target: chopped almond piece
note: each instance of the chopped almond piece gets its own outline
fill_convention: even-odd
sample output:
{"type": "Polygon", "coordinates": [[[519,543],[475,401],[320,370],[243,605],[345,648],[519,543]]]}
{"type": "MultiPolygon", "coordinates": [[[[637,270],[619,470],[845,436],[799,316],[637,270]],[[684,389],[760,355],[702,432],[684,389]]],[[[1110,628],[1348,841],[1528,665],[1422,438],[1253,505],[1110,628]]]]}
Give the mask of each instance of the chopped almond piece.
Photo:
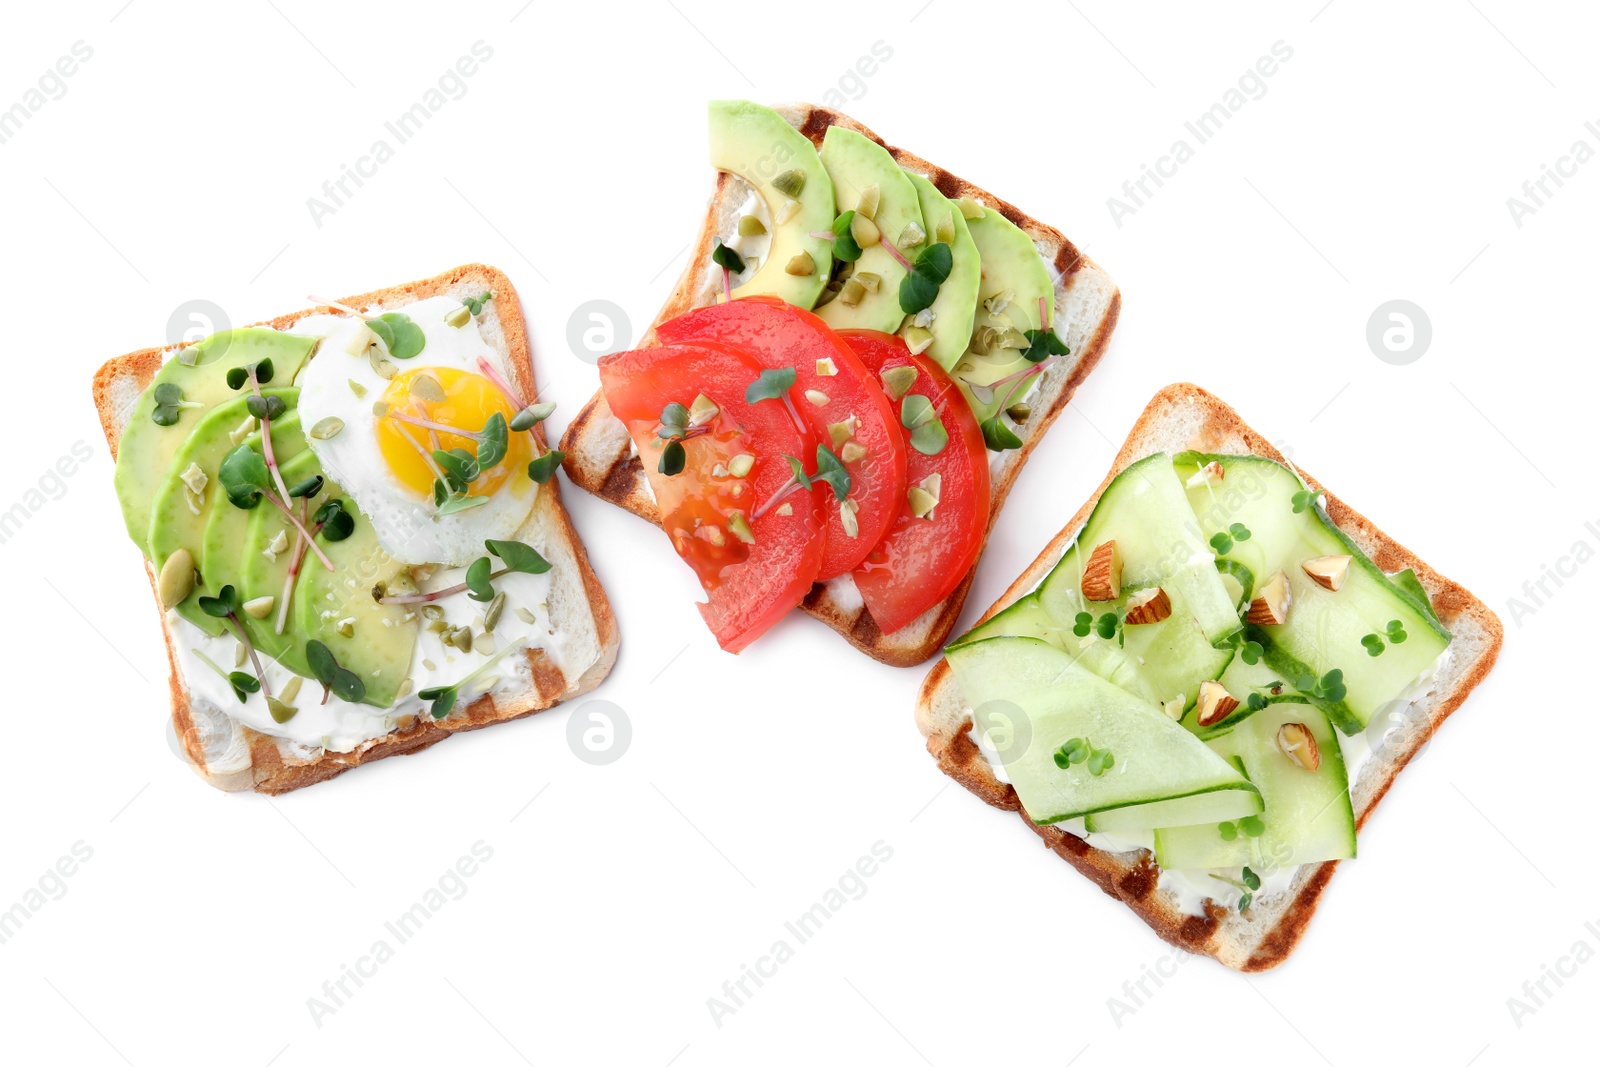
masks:
{"type": "Polygon", "coordinates": [[[1259,590],[1250,605],[1247,616],[1247,622],[1258,625],[1280,625],[1285,621],[1291,600],[1286,574],[1281,570],[1274,573],[1259,590]]]}
{"type": "Polygon", "coordinates": [[[1085,565],[1082,584],[1083,595],[1088,601],[1101,602],[1118,599],[1121,591],[1122,562],[1113,539],[1102,543],[1094,548],[1085,565]]]}
{"type": "Polygon", "coordinates": [[[1124,617],[1124,625],[1141,625],[1157,623],[1171,617],[1172,610],[1169,596],[1160,586],[1142,590],[1130,597],[1124,617]]]}

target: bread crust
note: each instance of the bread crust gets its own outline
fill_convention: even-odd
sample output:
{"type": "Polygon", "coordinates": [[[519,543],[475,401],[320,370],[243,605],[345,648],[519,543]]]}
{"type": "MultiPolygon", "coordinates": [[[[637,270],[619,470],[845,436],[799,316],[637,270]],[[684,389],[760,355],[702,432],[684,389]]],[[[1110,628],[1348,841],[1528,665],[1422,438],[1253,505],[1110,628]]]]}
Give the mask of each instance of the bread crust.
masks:
{"type": "MultiPolygon", "coordinates": [[[[1057,276],[1057,308],[1083,309],[1071,326],[1082,335],[1071,356],[1044,373],[1030,403],[1034,410],[1021,429],[1022,448],[1009,452],[991,482],[991,507],[984,545],[1017,476],[1050,425],[1060,416],[1078,386],[1101,359],[1120,315],[1121,295],[1103,271],[1064,236],[1005,201],[906,150],[893,147],[868,128],[836,110],[807,104],[782,105],[775,109],[818,147],[830,126],[843,126],[882,144],[902,167],[926,176],[947,198],[969,197],[1000,213],[1030,235],[1057,276]]],[[[982,548],[970,571],[949,597],[894,633],[884,635],[865,608],[848,575],[813,586],[801,606],[805,612],[827,624],[863,653],[892,666],[912,666],[926,661],[945,642],[960,615],[982,552],[982,548]]],[[[598,391],[565,431],[562,444],[568,475],[575,484],[653,523],[660,522],[640,460],[630,453],[627,435],[598,391]]],[[[705,276],[721,210],[727,206],[736,179],[718,172],[714,192],[686,267],[650,327],[706,304],[705,276]]],[[[1064,309],[1057,314],[1057,329],[1068,316],[1064,309]]],[[[649,333],[642,343],[655,343],[649,333]]]]}
{"type": "MultiPolygon", "coordinates": [[[[174,729],[187,760],[208,783],[227,791],[248,790],[277,795],[320,782],[381,758],[416,753],[456,733],[528,716],[591,691],[609,674],[619,651],[619,631],[613,610],[561,500],[558,478],[541,487],[526,529],[543,527],[569,558],[584,592],[600,656],[576,678],[567,678],[540,648],[527,650],[533,685],[514,700],[498,703],[487,693],[442,722],[422,721],[365,743],[348,753],[323,752],[308,759],[297,755],[286,741],[236,724],[235,728],[249,755],[246,767],[223,770],[208,763],[206,724],[184,686],[165,612],[155,598],[166,642],[174,729]]],[[[490,306],[504,339],[510,371],[521,394],[530,397],[538,394],[521,302],[510,280],[496,268],[474,262],[436,276],[340,299],[340,303],[362,309],[378,305],[392,309],[470,284],[495,293],[490,306]]],[[[115,398],[145,390],[172,348],[145,348],[107,361],[95,373],[91,391],[108,445],[115,458],[125,415],[115,398]]],[[[332,309],[321,305],[253,324],[286,331],[306,316],[332,309]]],[[[155,595],[155,573],[145,560],[146,574],[155,595]]],[[[533,431],[544,445],[543,425],[533,431]]]]}
{"type": "MultiPolygon", "coordinates": [[[[1156,883],[1159,872],[1149,851],[1106,853],[1061,829],[1029,821],[1012,786],[998,780],[970,735],[973,723],[961,714],[961,696],[947,662],[940,659],[925,678],[917,701],[917,725],[940,769],[990,805],[1017,813],[1050,849],[1112,896],[1122,900],[1164,940],[1190,951],[1211,956],[1233,969],[1249,972],[1269,969],[1284,961],[1300,941],[1339,860],[1304,865],[1283,898],[1257,903],[1248,917],[1208,900],[1204,917],[1186,915],[1156,883]]],[[[1358,830],[1364,826],[1403,768],[1494,667],[1504,634],[1496,614],[1459,584],[1442,575],[1331,492],[1307,472],[1296,468],[1309,486],[1324,493],[1327,515],[1389,574],[1411,567],[1429,594],[1436,612],[1453,635],[1451,660],[1432,690],[1409,708],[1405,738],[1368,760],[1350,787],[1358,830]]],[[[1247,452],[1293,466],[1272,443],[1248,426],[1232,408],[1198,386],[1181,382],[1162,389],[1144,410],[1095,493],[978,621],[986,621],[1033,589],[1068,549],[1112,479],[1130,464],[1156,451],[1247,452]],[[1173,439],[1174,427],[1194,427],[1181,441],[1173,439]]]]}

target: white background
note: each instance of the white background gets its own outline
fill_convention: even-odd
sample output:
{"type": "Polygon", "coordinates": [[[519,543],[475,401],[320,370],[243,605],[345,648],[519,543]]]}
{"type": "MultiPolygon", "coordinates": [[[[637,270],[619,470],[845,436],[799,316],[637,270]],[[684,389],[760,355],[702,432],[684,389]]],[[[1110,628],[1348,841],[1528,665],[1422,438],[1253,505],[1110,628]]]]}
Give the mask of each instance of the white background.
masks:
{"type": "Polygon", "coordinates": [[[20,901],[77,841],[93,854],[0,950],[0,1057],[12,1062],[297,1064],[362,1062],[1103,1064],[1177,1051],[1185,1062],[1510,1064],[1589,1055],[1600,963],[1586,962],[1519,1024],[1506,1002],[1583,941],[1600,951],[1591,819],[1597,750],[1591,647],[1600,567],[1585,563],[1537,606],[1521,589],[1583,541],[1600,547],[1592,458],[1595,256],[1600,163],[1581,167],[1518,227],[1505,203],[1600,120],[1592,10],[1491,0],[1200,5],[892,3],[820,9],[664,0],[618,5],[483,0],[463,5],[108,1],[9,7],[0,44],[0,108],[11,106],[80,39],[94,54],[0,151],[8,364],[0,511],[20,503],[29,516],[5,541],[7,714],[0,910],[20,901]],[[657,533],[569,486],[564,493],[622,622],[622,659],[598,694],[631,717],[632,746],[609,767],[580,763],[566,743],[569,708],[452,741],[277,800],[209,790],[168,749],[165,661],[137,551],[123,535],[88,382],[103,359],[164,340],[174,308],[205,298],[238,324],[482,259],[506,270],[523,298],[559,431],[597,384],[567,343],[567,320],[585,300],[615,301],[641,329],[673,282],[708,192],[703,103],[721,95],[838,102],[870,127],[1060,227],[1120,282],[1125,309],[1111,349],[1024,471],[982,563],[965,617],[974,619],[1084,500],[1152,392],[1175,379],[1210,387],[1356,507],[1501,612],[1508,632],[1500,667],[1393,788],[1289,964],[1250,980],[1171,949],[1041,846],[1017,818],[987,808],[938,773],[912,723],[920,670],[882,668],[799,616],[735,659],[718,651],[693,610],[694,582],[657,533]],[[319,227],[305,205],[480,39],[494,54],[415,138],[319,227]],[[894,851],[855,899],[719,1027],[706,1005],[879,840],[894,851]],[[422,931],[317,1026],[307,1005],[480,840],[494,854],[422,931]],[[1279,40],[1294,53],[1230,122],[1118,227],[1106,201],[1161,156],[1279,40]],[[1365,341],[1368,316],[1394,298],[1416,301],[1432,320],[1432,346],[1408,367],[1380,362],[1365,341]],[[1156,969],[1175,975],[1134,1003],[1123,984],[1156,969]],[[66,479],[46,475],[81,440],[93,456],[66,479]],[[877,41],[893,52],[869,77],[851,73],[877,41]]]}

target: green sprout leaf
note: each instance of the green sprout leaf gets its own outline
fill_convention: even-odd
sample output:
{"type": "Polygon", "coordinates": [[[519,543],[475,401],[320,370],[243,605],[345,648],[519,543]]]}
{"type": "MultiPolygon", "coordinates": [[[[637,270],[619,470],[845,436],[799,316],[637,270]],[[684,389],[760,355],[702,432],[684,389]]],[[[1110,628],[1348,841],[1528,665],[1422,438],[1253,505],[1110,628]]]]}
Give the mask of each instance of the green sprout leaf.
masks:
{"type": "Polygon", "coordinates": [[[913,270],[901,280],[898,292],[899,307],[905,314],[913,315],[929,307],[937,297],[939,285],[924,275],[913,270]]]}
{"type": "Polygon", "coordinates": [[[915,272],[933,283],[936,287],[943,284],[948,279],[953,266],[953,253],[950,245],[940,242],[930,246],[919,255],[915,263],[915,272]]]}
{"type": "Polygon", "coordinates": [[[1246,893],[1241,896],[1238,906],[1238,910],[1242,912],[1249,909],[1253,902],[1253,897],[1251,893],[1246,893]]]}
{"type": "Polygon", "coordinates": [[[174,383],[159,383],[153,390],[153,398],[155,405],[151,415],[152,421],[159,425],[170,426],[179,422],[183,400],[182,390],[174,383]]]}
{"type": "Polygon", "coordinates": [[[948,440],[948,432],[941,421],[936,418],[932,421],[922,424],[911,431],[910,444],[919,453],[930,456],[938,455],[946,447],[948,440]]]}
{"type": "Polygon", "coordinates": [[[760,401],[770,399],[781,399],[796,382],[796,370],[792,367],[766,369],[761,371],[757,379],[747,387],[745,395],[746,403],[753,405],[760,401]]]}
{"type": "Polygon", "coordinates": [[[337,542],[348,538],[354,530],[354,518],[347,509],[343,498],[327,500],[313,515],[313,521],[321,526],[321,535],[326,541],[337,542]]]}
{"type": "Polygon", "coordinates": [[[686,452],[681,441],[672,440],[667,443],[662,452],[658,465],[658,472],[664,475],[671,476],[679,474],[684,468],[686,461],[686,452]]]}
{"type": "Polygon", "coordinates": [[[469,588],[469,598],[481,602],[487,602],[493,599],[495,592],[491,583],[491,560],[485,556],[474,560],[467,569],[465,576],[465,583],[469,588]]]}
{"type": "Polygon", "coordinates": [[[1091,747],[1088,741],[1083,738],[1072,738],[1062,745],[1053,755],[1054,762],[1062,769],[1066,769],[1070,766],[1083,762],[1090,755],[1091,747]]]}
{"type": "Polygon", "coordinates": [[[1110,749],[1095,749],[1088,758],[1087,767],[1093,777],[1099,777],[1114,765],[1114,755],[1110,749]]]}
{"type": "Polygon", "coordinates": [[[290,487],[288,495],[292,498],[308,498],[316,496],[321,490],[325,481],[324,477],[318,473],[290,487]]]}
{"type": "Polygon", "coordinates": [[[833,489],[836,499],[842,502],[848,495],[851,488],[851,475],[837,455],[827,446],[818,444],[816,455],[816,472],[811,478],[811,482],[825,482],[833,489]]]}
{"type": "Polygon", "coordinates": [[[1257,816],[1252,815],[1239,820],[1239,828],[1247,837],[1258,838],[1265,832],[1265,826],[1262,820],[1257,816]]]}
{"type": "Polygon", "coordinates": [[[1238,829],[1234,823],[1228,822],[1223,822],[1218,825],[1219,834],[1222,840],[1227,841],[1232,841],[1236,839],[1238,835],[1238,829]]]}
{"type": "Polygon", "coordinates": [[[455,705],[458,694],[458,687],[450,686],[424,688],[418,692],[418,697],[423,700],[431,702],[430,713],[433,719],[442,719],[448,715],[455,705]]]}
{"type": "Polygon", "coordinates": [[[1374,657],[1380,656],[1384,651],[1386,647],[1382,637],[1373,633],[1369,633],[1361,638],[1361,644],[1366,650],[1369,656],[1374,657]]]}
{"type": "Polygon", "coordinates": [[[226,618],[238,612],[240,604],[235,588],[232,584],[223,586],[215,597],[200,597],[197,602],[202,612],[211,617],[226,618]]]}
{"type": "Polygon", "coordinates": [[[367,321],[367,325],[382,341],[391,358],[402,360],[413,358],[423,350],[426,344],[426,338],[420,327],[408,316],[400,312],[389,312],[367,321]]]}
{"type": "Polygon", "coordinates": [[[688,425],[688,410],[682,403],[672,402],[663,407],[660,418],[661,427],[657,432],[658,436],[664,439],[682,435],[687,432],[688,425]]]}
{"type": "Polygon", "coordinates": [[[248,695],[259,691],[261,687],[260,681],[254,676],[246,672],[240,671],[233,671],[226,676],[230,686],[241,703],[246,703],[248,695]]]}
{"type": "Polygon", "coordinates": [[[1088,636],[1093,626],[1093,616],[1087,612],[1079,612],[1075,617],[1073,629],[1073,633],[1080,638],[1088,636]]]}
{"type": "Polygon", "coordinates": [[[986,446],[991,451],[1001,452],[1022,448],[1022,442],[1012,430],[1001,421],[1000,416],[997,414],[983,421],[981,427],[986,446]]]}
{"type": "Polygon", "coordinates": [[[231,503],[236,507],[247,510],[252,509],[260,503],[263,494],[271,486],[271,476],[265,459],[248,444],[241,444],[228,453],[219,467],[218,478],[231,503]]]}
{"type": "Polygon", "coordinates": [[[1052,356],[1067,355],[1070,351],[1068,347],[1052,330],[1025,330],[1025,335],[1029,346],[1020,353],[1030,362],[1038,363],[1052,356]]]}
{"type": "Polygon", "coordinates": [[[493,291],[487,291],[477,297],[469,297],[464,299],[463,303],[475,317],[481,313],[485,304],[492,300],[494,296],[493,291]]]}
{"type": "Polygon", "coordinates": [[[287,405],[281,397],[274,395],[268,396],[252,394],[246,398],[245,403],[248,413],[257,419],[265,420],[281,418],[287,412],[287,405]]]}
{"type": "Polygon", "coordinates": [[[1208,543],[1218,555],[1226,555],[1233,547],[1233,539],[1226,533],[1220,531],[1209,538],[1208,543]]]}
{"type": "Polygon", "coordinates": [[[358,703],[365,697],[365,685],[361,678],[353,672],[341,666],[330,649],[319,640],[310,640],[306,646],[306,660],[315,677],[325,689],[349,703],[358,703]]]}
{"type": "MultiPolygon", "coordinates": [[[[489,498],[480,496],[456,495],[448,495],[441,502],[437,502],[436,511],[439,516],[445,516],[487,504],[489,498]]],[[[436,488],[436,502],[439,495],[436,488]]]]}
{"type": "Polygon", "coordinates": [[[832,226],[833,238],[833,257],[842,262],[855,262],[861,257],[862,249],[851,234],[851,228],[856,212],[852,210],[845,212],[837,217],[832,226]]]}
{"type": "Polygon", "coordinates": [[[548,483],[564,459],[565,453],[559,450],[550,450],[530,462],[528,466],[528,475],[535,482],[542,485],[548,483]]]}
{"type": "Polygon", "coordinates": [[[1259,891],[1261,884],[1261,880],[1258,874],[1247,866],[1242,869],[1242,880],[1247,887],[1253,891],[1259,891]]]}
{"type": "Polygon", "coordinates": [[[435,461],[444,472],[452,491],[456,493],[464,493],[469,485],[476,480],[481,472],[479,464],[475,456],[460,448],[454,448],[448,451],[434,450],[432,454],[435,461]]]}
{"type": "Polygon", "coordinates": [[[480,471],[492,468],[504,459],[508,448],[508,426],[503,414],[497,411],[489,416],[485,423],[476,451],[476,462],[480,471]]]}
{"type": "Polygon", "coordinates": [[[501,560],[509,571],[531,574],[541,574],[551,569],[551,564],[547,561],[532,547],[520,541],[508,540],[485,540],[485,546],[488,551],[501,560]]]}
{"type": "Polygon", "coordinates": [[[733,273],[742,273],[745,267],[742,257],[736,252],[722,243],[721,239],[717,237],[712,254],[712,258],[715,264],[733,273]]]}
{"type": "Polygon", "coordinates": [[[1294,513],[1299,514],[1315,504],[1319,494],[1316,490],[1300,490],[1292,495],[1292,509],[1294,513]]]}
{"type": "Polygon", "coordinates": [[[1258,711],[1263,709],[1268,706],[1268,701],[1261,693],[1253,692],[1248,695],[1246,702],[1247,708],[1252,711],[1258,711]]]}
{"type": "Polygon", "coordinates": [[[1252,535],[1250,530],[1242,524],[1236,522],[1229,525],[1229,531],[1234,541],[1239,542],[1248,541],[1252,535]]]}
{"type": "Polygon", "coordinates": [[[1095,631],[1100,638],[1108,640],[1115,636],[1120,625],[1120,621],[1114,612],[1107,612],[1100,616],[1095,625],[1095,631]]]}
{"type": "Polygon", "coordinates": [[[900,419],[904,428],[913,430],[935,418],[936,414],[932,402],[928,397],[920,394],[908,393],[901,401],[900,419]]]}
{"type": "Polygon", "coordinates": [[[1246,664],[1254,665],[1260,662],[1264,655],[1264,647],[1255,641],[1247,640],[1240,646],[1240,656],[1246,664]]]}

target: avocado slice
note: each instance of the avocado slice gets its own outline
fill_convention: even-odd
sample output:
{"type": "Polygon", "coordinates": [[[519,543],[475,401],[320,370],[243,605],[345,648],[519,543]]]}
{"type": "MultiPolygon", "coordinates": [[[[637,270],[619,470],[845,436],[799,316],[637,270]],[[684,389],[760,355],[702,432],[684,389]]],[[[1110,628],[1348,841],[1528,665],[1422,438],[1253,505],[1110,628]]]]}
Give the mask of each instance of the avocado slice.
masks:
{"type": "Polygon", "coordinates": [[[930,309],[934,314],[933,341],[924,354],[935,360],[947,371],[954,367],[968,348],[977,309],[982,270],[980,256],[960,209],[941,194],[928,178],[906,171],[917,193],[921,212],[930,242],[936,240],[940,225],[949,219],[953,233],[950,243],[952,254],[952,268],[930,309]]]}
{"type": "MultiPolygon", "coordinates": [[[[247,418],[246,397],[238,396],[210,410],[194,427],[174,455],[168,472],[152,498],[146,552],[157,572],[176,550],[187,549],[202,573],[190,595],[177,606],[178,613],[214,636],[223,633],[225,623],[200,611],[197,601],[200,596],[211,596],[233,579],[235,567],[226,566],[214,574],[204,567],[206,529],[215,511],[245,513],[229,503],[216,474],[223,460],[235,446],[229,435],[247,418]],[[198,502],[181,476],[193,463],[207,478],[198,502]]],[[[300,429],[298,412],[292,408],[300,390],[268,388],[262,393],[279,396],[292,409],[271,424],[274,450],[280,463],[306,449],[308,443],[300,429]]],[[[260,435],[257,431],[246,440],[260,451],[260,435]]],[[[236,535],[243,532],[244,522],[234,519],[236,535]]]]}
{"type": "Polygon", "coordinates": [[[327,646],[341,666],[360,676],[366,687],[364,702],[384,709],[393,705],[410,668],[419,628],[416,606],[379,604],[372,595],[375,584],[410,587],[408,568],[391,557],[382,547],[370,520],[355,511],[355,502],[330,482],[325,487],[328,498],[343,497],[355,520],[352,534],[340,542],[318,542],[336,568],[330,572],[317,558],[308,557],[295,586],[290,622],[294,629],[294,659],[287,653],[281,661],[296,671],[304,661],[304,644],[314,638],[327,646]],[[348,620],[352,629],[350,637],[340,634],[340,623],[348,620]]]}
{"type": "MultiPolygon", "coordinates": [[[[272,506],[259,506],[248,511],[230,507],[214,509],[206,530],[203,572],[214,576],[231,573],[242,603],[264,596],[274,596],[273,610],[266,619],[258,620],[245,616],[241,621],[257,650],[280,661],[290,671],[311,677],[302,646],[296,641],[292,614],[286,618],[285,633],[276,633],[275,626],[286,577],[293,560],[296,534],[280,513],[272,506]],[[287,548],[270,556],[267,548],[280,532],[285,534],[287,548]]],[[[316,454],[308,448],[281,465],[285,483],[292,486],[323,472],[316,454]]],[[[308,519],[327,498],[327,485],[307,502],[308,519]]],[[[308,551],[307,560],[310,565],[321,565],[308,551]]]]}
{"type": "Polygon", "coordinates": [[[161,367],[134,407],[118,443],[114,482],[129,537],[146,551],[151,506],[175,454],[189,434],[210,409],[240,394],[226,385],[228,369],[271,358],[276,384],[290,385],[317,345],[317,339],[253,327],[215,333],[184,351],[193,361],[192,366],[172,357],[161,367]],[[166,382],[179,386],[185,402],[199,403],[203,407],[180,409],[177,423],[166,427],[153,422],[155,387],[166,382]]]}
{"type": "MultiPolygon", "coordinates": [[[[819,156],[833,183],[837,213],[856,210],[863,190],[872,184],[878,187],[880,199],[873,221],[882,234],[896,243],[908,226],[914,225],[926,233],[918,195],[906,172],[900,168],[885,148],[863,135],[843,127],[830,126],[825,135],[819,156]]],[[[899,286],[908,271],[880,244],[863,248],[854,271],[877,273],[882,280],[876,292],[867,292],[856,306],[849,306],[836,299],[818,309],[816,313],[835,329],[869,329],[895,333],[905,317],[898,300],[899,286]]],[[[912,262],[925,240],[900,250],[912,262]]]]}
{"type": "Polygon", "coordinates": [[[772,240],[765,262],[731,293],[736,298],[768,294],[805,309],[813,308],[832,270],[832,239],[814,238],[810,233],[829,230],[834,220],[834,193],[829,176],[810,140],[771,109],[747,101],[721,101],[710,103],[710,156],[713,167],[744,179],[765,202],[772,240]],[[796,170],[804,183],[794,199],[800,207],[783,223],[778,222],[791,198],[772,185],[773,179],[796,170]],[[789,274],[785,267],[796,255],[810,254],[815,266],[809,275],[789,274]]]}
{"type": "MultiPolygon", "coordinates": [[[[973,333],[990,326],[1025,331],[1041,328],[1039,301],[1042,296],[1053,319],[1055,298],[1054,283],[1036,246],[1028,235],[993,208],[984,208],[982,218],[967,220],[969,233],[979,252],[982,273],[973,333]],[[989,313],[984,303],[1009,289],[1013,295],[999,314],[989,313]]],[[[988,404],[974,396],[968,385],[985,386],[1025,369],[1030,365],[1017,349],[998,349],[980,354],[974,348],[957,364],[954,373],[980,422],[1026,394],[1022,389],[1010,400],[1010,386],[998,390],[988,404]]]]}

